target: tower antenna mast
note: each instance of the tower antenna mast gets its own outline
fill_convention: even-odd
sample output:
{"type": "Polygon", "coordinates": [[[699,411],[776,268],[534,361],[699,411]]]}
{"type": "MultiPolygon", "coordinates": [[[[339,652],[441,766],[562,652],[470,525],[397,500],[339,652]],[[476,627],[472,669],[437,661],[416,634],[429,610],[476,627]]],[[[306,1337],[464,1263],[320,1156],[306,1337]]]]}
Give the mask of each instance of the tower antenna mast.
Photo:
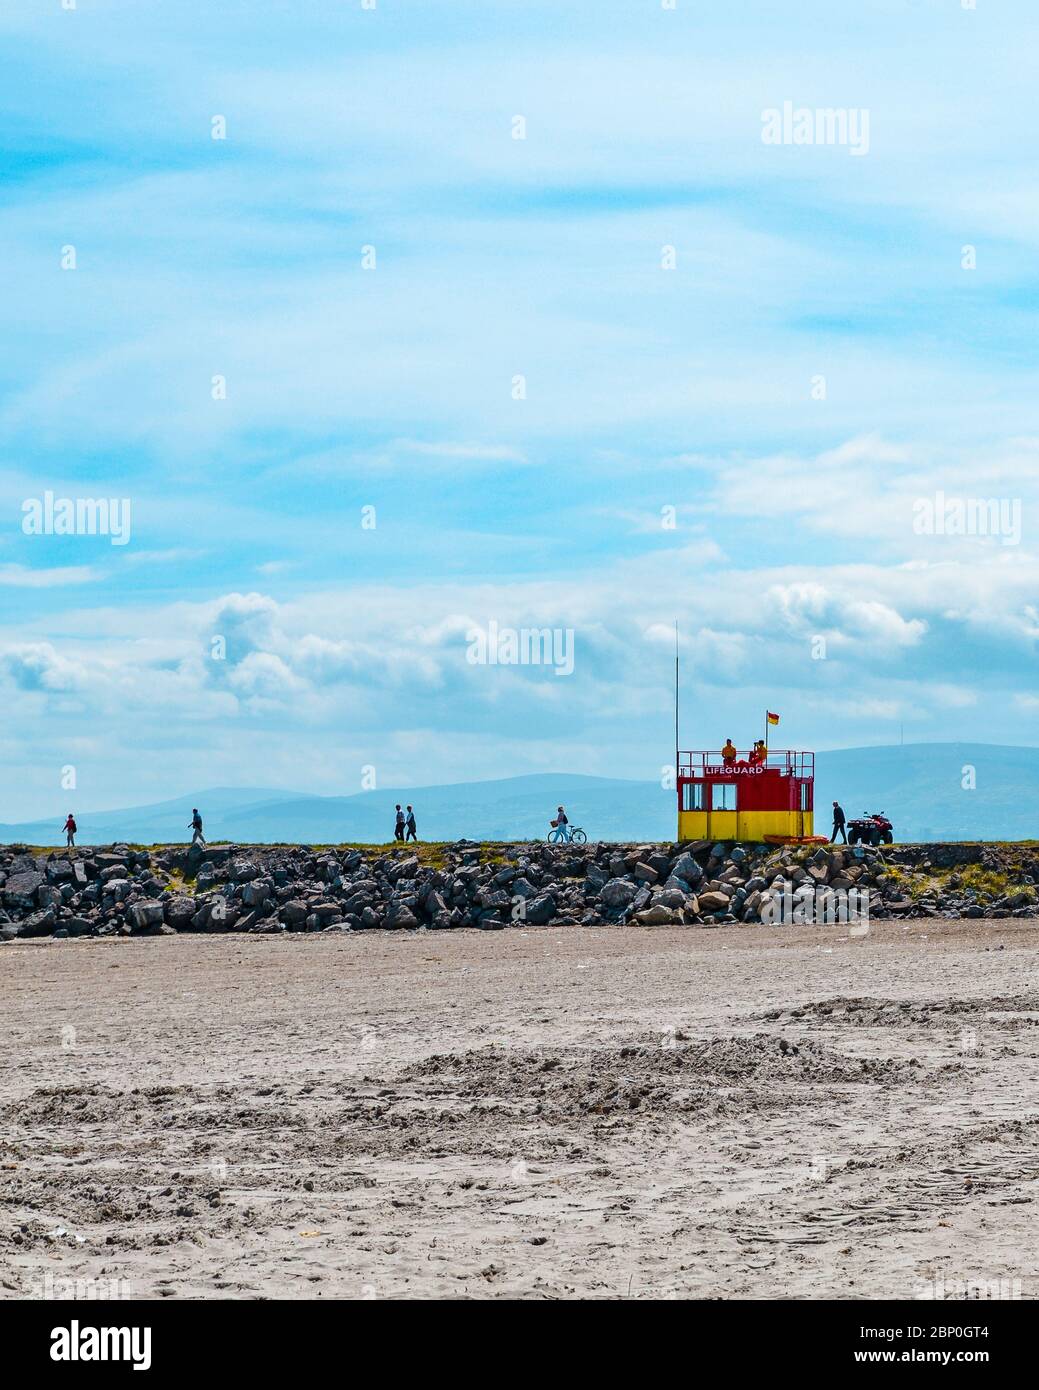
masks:
{"type": "Polygon", "coordinates": [[[679,650],[679,639],[678,620],[676,616],[675,623],[675,763],[676,785],[679,772],[679,650]]]}

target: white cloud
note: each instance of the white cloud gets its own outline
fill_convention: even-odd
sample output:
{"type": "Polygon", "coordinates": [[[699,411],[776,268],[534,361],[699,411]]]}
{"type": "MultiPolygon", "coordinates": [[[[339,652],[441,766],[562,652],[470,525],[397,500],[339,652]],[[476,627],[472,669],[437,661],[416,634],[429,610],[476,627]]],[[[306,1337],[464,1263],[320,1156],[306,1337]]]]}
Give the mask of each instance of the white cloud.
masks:
{"type": "Polygon", "coordinates": [[[15,645],[0,653],[0,665],[17,688],[27,692],[62,693],[77,691],[86,681],[87,669],[83,664],[70,660],[56,651],[50,642],[15,645]]]}
{"type": "Polygon", "coordinates": [[[523,463],[527,461],[525,454],[521,451],[504,445],[491,445],[455,443],[448,442],[428,443],[405,440],[396,441],[396,447],[403,451],[430,457],[466,461],[506,462],[523,463]]]}
{"type": "Polygon", "coordinates": [[[89,566],[72,566],[44,569],[35,569],[16,563],[0,564],[0,585],[25,588],[51,588],[66,585],[76,585],[92,582],[99,578],[99,573],[89,566]]]}

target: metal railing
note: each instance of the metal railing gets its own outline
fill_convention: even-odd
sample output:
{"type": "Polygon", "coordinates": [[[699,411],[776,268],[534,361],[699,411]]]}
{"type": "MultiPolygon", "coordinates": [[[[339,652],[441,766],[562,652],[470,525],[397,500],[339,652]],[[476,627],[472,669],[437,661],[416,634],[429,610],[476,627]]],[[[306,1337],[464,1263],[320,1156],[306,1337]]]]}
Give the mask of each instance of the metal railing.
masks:
{"type": "MultiPolygon", "coordinates": [[[[725,763],[720,749],[693,751],[680,751],[678,757],[678,778],[702,778],[706,776],[723,776],[732,769],[725,763]]],[[[814,752],[769,749],[765,766],[769,770],[779,771],[783,775],[807,778],[814,778],[814,752]]],[[[734,761],[737,766],[750,764],[751,750],[738,750],[734,761]]]]}

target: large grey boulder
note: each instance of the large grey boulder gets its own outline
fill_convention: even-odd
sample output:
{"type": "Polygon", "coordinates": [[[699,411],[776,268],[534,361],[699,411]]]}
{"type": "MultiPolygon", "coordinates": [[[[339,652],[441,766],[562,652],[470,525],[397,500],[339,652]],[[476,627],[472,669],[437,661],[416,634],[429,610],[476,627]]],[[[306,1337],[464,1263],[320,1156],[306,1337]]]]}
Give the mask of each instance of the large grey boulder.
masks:
{"type": "Polygon", "coordinates": [[[130,862],[130,856],[128,852],[103,852],[95,855],[94,861],[99,872],[113,865],[124,867],[130,862]]]}
{"type": "Polygon", "coordinates": [[[35,905],[37,889],[45,882],[43,874],[36,870],[30,870],[15,873],[9,876],[3,890],[3,900],[8,906],[25,909],[35,905]]]}
{"type": "Polygon", "coordinates": [[[146,928],[161,926],[164,921],[164,904],[157,900],[144,900],[130,905],[127,912],[127,920],[134,932],[143,932],[146,928]]]}
{"type": "Polygon", "coordinates": [[[627,879],[615,877],[609,880],[603,887],[599,895],[600,899],[606,908],[615,911],[627,907],[633,900],[637,891],[634,885],[627,879]]]}
{"type": "Polygon", "coordinates": [[[417,856],[411,855],[397,862],[387,871],[387,877],[394,883],[402,879],[414,877],[419,868],[419,861],[417,856]]]}
{"type": "Polygon", "coordinates": [[[658,903],[636,914],[636,920],[640,925],[649,926],[658,926],[679,924],[682,919],[680,913],[673,909],[658,903]]]}
{"type": "Polygon", "coordinates": [[[654,905],[659,904],[671,909],[683,909],[686,905],[689,894],[677,889],[670,889],[666,887],[658,892],[654,901],[654,905]]]}
{"type": "Polygon", "coordinates": [[[1012,910],[1019,909],[1028,905],[1034,905],[1036,901],[1035,889],[1025,888],[1013,892],[1008,895],[1002,905],[1012,910]]]}
{"type": "Polygon", "coordinates": [[[171,936],[176,934],[175,928],[163,922],[153,922],[140,929],[135,929],[133,934],[137,936],[158,936],[167,935],[171,936]]]}
{"type": "Polygon", "coordinates": [[[682,854],[671,866],[671,876],[679,878],[692,885],[697,883],[703,878],[703,869],[692,855],[682,854]]]}
{"type": "Polygon", "coordinates": [[[296,926],[305,921],[308,914],[307,904],[301,899],[292,899],[282,904],[279,910],[279,919],[288,926],[296,926]]]}
{"type": "Polygon", "coordinates": [[[523,920],[532,925],[545,925],[552,921],[557,912],[557,905],[554,896],[550,893],[543,893],[531,899],[526,902],[523,920]]]}
{"type": "Polygon", "coordinates": [[[395,929],[416,929],[420,924],[411,907],[405,900],[390,902],[386,916],[385,925],[395,929]]]}
{"type": "Polygon", "coordinates": [[[190,927],[197,908],[194,899],[186,896],[178,895],[168,897],[165,901],[165,921],[177,931],[187,931],[190,927]]]}
{"type": "Polygon", "coordinates": [[[267,899],[273,890],[273,882],[268,879],[256,879],[245,883],[241,893],[241,900],[246,907],[253,908],[259,908],[267,899]]]}
{"type": "Polygon", "coordinates": [[[22,924],[22,935],[29,937],[48,935],[52,933],[56,924],[56,914],[53,908],[49,907],[29,916],[22,924]]]}

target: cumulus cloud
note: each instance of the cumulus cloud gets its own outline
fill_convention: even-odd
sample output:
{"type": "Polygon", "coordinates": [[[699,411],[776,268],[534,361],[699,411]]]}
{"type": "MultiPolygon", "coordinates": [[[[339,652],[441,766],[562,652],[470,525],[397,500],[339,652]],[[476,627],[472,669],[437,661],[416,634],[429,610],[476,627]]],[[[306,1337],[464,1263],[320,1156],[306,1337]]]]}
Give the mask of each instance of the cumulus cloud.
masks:
{"type": "Polygon", "coordinates": [[[14,685],[20,690],[37,693],[65,693],[77,690],[84,684],[87,673],[85,666],[62,655],[48,642],[13,646],[0,653],[0,666],[14,685]]]}
{"type": "Polygon", "coordinates": [[[786,738],[814,748],[883,739],[895,720],[976,737],[979,726],[1026,739],[1036,706],[1020,693],[1021,663],[1033,663],[1037,564],[892,568],[859,564],[803,573],[718,568],[685,589],[664,585],[656,555],[645,555],[600,571],[574,572],[565,586],[544,582],[340,587],[279,601],[267,593],[233,591],[206,602],[79,611],[74,636],[34,643],[0,631],[0,665],[9,727],[28,740],[59,740],[49,762],[69,760],[61,744],[86,724],[119,760],[126,729],[173,778],[198,764],[198,777],[258,784],[257,766],[280,770],[280,783],[329,791],[369,762],[411,783],[521,772],[554,756],[577,770],[654,777],[670,735],[675,615],[681,633],[684,727],[697,743],[712,742],[745,725],[758,727],[762,705],[782,710],[786,738]],[[571,628],[575,670],[565,680],[538,666],[475,665],[466,660],[467,634],[493,620],[500,625],[571,628]],[[1012,645],[986,619],[1012,612],[1019,627],[1012,645]],[[217,633],[227,640],[224,660],[213,660],[210,644],[217,633]],[[813,660],[812,637],[827,634],[825,660],[813,660]]]}
{"type": "Polygon", "coordinates": [[[875,600],[847,600],[843,609],[843,616],[850,630],[872,639],[898,646],[909,646],[917,644],[927,630],[927,623],[919,618],[905,619],[891,606],[875,600]]]}
{"type": "Polygon", "coordinates": [[[282,659],[273,653],[253,651],[231,667],[228,678],[230,686],[248,702],[254,700],[277,704],[283,703],[302,693],[307,685],[282,659]]]}

